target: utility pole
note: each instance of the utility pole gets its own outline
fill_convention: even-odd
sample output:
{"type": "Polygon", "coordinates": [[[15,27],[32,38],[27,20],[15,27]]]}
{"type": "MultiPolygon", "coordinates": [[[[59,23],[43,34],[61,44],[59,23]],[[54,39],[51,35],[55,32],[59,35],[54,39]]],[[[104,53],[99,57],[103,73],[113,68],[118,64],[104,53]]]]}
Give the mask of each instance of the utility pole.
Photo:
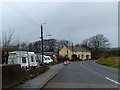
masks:
{"type": "Polygon", "coordinates": [[[68,55],[68,40],[67,42],[67,57],[68,55]]]}
{"type": "Polygon", "coordinates": [[[43,57],[44,59],[44,54],[43,41],[43,26],[42,25],[45,24],[47,23],[42,23],[44,24],[41,24],[41,38],[42,48],[42,65],[44,64],[44,60],[43,57]]]}
{"type": "Polygon", "coordinates": [[[71,54],[74,54],[74,47],[72,42],[72,51],[73,53],[71,54]]]}
{"type": "Polygon", "coordinates": [[[41,37],[42,49],[42,65],[44,61],[43,60],[43,54],[44,56],[43,49],[43,26],[41,24],[41,37]]]}

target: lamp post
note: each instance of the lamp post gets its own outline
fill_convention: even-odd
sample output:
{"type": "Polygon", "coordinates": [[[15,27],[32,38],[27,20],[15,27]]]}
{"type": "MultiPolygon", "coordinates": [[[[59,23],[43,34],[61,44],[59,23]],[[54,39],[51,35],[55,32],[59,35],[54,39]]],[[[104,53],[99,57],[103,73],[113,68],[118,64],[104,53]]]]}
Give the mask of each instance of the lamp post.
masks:
{"type": "Polygon", "coordinates": [[[47,23],[42,23],[44,24],[41,24],[41,35],[40,39],[41,37],[42,49],[42,66],[44,61],[43,57],[44,53],[43,48],[43,26],[42,25],[46,24],[47,23]]]}

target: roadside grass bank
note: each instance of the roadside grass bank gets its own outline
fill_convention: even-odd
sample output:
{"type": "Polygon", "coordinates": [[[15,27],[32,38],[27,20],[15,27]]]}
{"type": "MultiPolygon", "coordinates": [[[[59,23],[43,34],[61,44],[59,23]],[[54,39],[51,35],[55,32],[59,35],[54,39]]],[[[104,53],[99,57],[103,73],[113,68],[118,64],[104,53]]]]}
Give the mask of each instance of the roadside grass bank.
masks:
{"type": "Polygon", "coordinates": [[[119,68],[120,70],[120,57],[112,57],[104,58],[102,57],[100,58],[95,62],[102,65],[111,66],[109,67],[119,68]]]}

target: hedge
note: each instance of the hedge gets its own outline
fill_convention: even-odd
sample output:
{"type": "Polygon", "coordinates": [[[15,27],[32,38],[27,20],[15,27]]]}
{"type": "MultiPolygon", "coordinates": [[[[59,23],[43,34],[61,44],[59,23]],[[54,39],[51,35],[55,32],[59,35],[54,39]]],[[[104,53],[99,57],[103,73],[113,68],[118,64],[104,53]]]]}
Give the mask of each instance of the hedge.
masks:
{"type": "Polygon", "coordinates": [[[19,65],[14,65],[16,64],[12,65],[3,65],[2,68],[2,87],[3,89],[12,87],[16,85],[24,82],[25,81],[35,77],[46,71],[46,70],[50,68],[48,66],[36,67],[25,68],[21,68],[21,66],[19,65]]]}

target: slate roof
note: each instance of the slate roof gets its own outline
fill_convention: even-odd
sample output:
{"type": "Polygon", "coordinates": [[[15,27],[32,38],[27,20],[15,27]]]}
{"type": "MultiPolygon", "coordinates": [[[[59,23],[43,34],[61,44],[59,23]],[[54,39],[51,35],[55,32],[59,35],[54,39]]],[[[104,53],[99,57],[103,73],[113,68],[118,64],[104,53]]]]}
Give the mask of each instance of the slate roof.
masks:
{"type": "Polygon", "coordinates": [[[76,48],[74,45],[73,50],[77,52],[77,51],[90,52],[89,50],[85,48],[80,46],[76,46],[76,48]]]}
{"type": "Polygon", "coordinates": [[[91,52],[89,50],[83,47],[79,46],[72,46],[74,47],[70,46],[68,47],[72,52],[72,50],[76,52],[80,51],[87,52],[91,52]]]}
{"type": "Polygon", "coordinates": [[[72,52],[72,50],[76,52],[80,51],[87,52],[92,52],[87,49],[81,46],[72,46],[74,47],[65,45],[64,46],[60,48],[60,50],[65,46],[68,47],[72,52]]]}

